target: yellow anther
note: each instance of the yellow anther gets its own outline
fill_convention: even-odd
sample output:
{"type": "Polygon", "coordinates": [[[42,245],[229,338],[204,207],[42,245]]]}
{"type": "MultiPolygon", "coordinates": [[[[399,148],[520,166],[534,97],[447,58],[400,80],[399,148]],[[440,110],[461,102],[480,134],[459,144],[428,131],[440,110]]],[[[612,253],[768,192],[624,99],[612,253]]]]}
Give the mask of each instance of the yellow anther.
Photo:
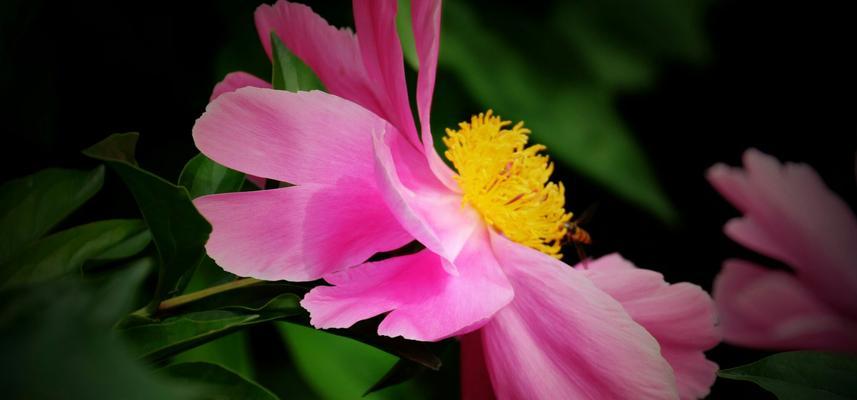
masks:
{"type": "Polygon", "coordinates": [[[490,110],[471,118],[470,122],[461,122],[458,130],[447,129],[444,141],[448,148],[445,155],[453,164],[458,172],[456,179],[463,192],[463,201],[476,209],[487,223],[514,241],[559,258],[562,240],[566,233],[566,224],[573,216],[564,209],[564,188],[562,184],[549,181],[554,168],[548,157],[538,153],[546,148],[540,144],[526,147],[530,130],[525,128],[522,121],[512,127],[510,121],[504,121],[490,110]]]}

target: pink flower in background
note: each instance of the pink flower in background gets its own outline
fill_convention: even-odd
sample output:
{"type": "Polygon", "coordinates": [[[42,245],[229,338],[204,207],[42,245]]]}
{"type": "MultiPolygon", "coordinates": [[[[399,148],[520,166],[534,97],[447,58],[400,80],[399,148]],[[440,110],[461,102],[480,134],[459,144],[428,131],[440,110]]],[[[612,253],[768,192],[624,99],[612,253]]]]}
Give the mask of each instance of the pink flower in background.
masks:
{"type": "Polygon", "coordinates": [[[715,282],[714,295],[719,312],[725,340],[743,346],[771,349],[805,349],[857,351],[857,218],[844,202],[828,189],[814,170],[805,164],[781,164],[776,159],[751,148],[743,154],[744,168],[733,168],[720,164],[713,166],[708,172],[708,178],[714,187],[744,215],[730,221],[724,227],[725,234],[744,246],[789,265],[794,271],[766,269],[748,261],[728,260],[715,282]]]}
{"type": "Polygon", "coordinates": [[[333,286],[317,286],[300,303],[310,312],[312,324],[319,328],[346,328],[363,319],[386,314],[378,329],[378,334],[430,342],[464,334],[465,346],[475,336],[486,363],[475,368],[490,375],[495,394],[500,398],[543,397],[664,399],[702,397],[713,380],[714,367],[701,352],[717,342],[708,295],[687,285],[666,285],[658,274],[638,270],[617,257],[603,258],[589,271],[574,269],[557,260],[567,220],[563,186],[548,181],[553,168],[539,145],[527,146],[528,130],[486,112],[447,132],[448,157],[458,172],[448,168],[434,149],[429,119],[439,44],[440,1],[413,1],[411,14],[420,69],[416,88],[419,134],[409,106],[401,47],[395,25],[396,1],[355,1],[354,16],[358,37],[347,29],[335,29],[305,6],[281,1],[272,6],[262,5],[256,12],[257,30],[270,56],[269,33],[275,31],[286,46],[313,69],[330,93],[274,91],[248,75],[229,75],[193,129],[194,142],[204,154],[223,165],[253,175],[295,184],[286,188],[214,195],[195,199],[196,206],[214,227],[206,250],[226,271],[267,280],[309,281],[322,278],[333,286]],[[397,249],[415,240],[426,247],[418,253],[366,263],[372,255],[397,249]]]}

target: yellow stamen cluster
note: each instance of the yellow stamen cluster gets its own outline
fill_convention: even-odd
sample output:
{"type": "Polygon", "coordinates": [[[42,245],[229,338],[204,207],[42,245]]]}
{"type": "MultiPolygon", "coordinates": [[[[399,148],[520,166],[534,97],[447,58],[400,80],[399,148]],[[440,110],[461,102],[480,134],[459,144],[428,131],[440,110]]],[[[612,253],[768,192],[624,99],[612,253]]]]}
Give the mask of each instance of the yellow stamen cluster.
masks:
{"type": "Polygon", "coordinates": [[[548,157],[538,153],[547,147],[538,144],[527,147],[529,129],[524,128],[522,121],[512,127],[510,121],[504,121],[490,110],[471,118],[470,122],[461,122],[458,130],[447,129],[444,141],[448,148],[445,155],[453,164],[458,172],[456,179],[463,192],[463,201],[476,209],[488,224],[504,234],[507,238],[555,257],[560,258],[561,242],[567,231],[566,224],[573,216],[564,209],[565,198],[563,185],[548,181],[554,169],[548,157]]]}

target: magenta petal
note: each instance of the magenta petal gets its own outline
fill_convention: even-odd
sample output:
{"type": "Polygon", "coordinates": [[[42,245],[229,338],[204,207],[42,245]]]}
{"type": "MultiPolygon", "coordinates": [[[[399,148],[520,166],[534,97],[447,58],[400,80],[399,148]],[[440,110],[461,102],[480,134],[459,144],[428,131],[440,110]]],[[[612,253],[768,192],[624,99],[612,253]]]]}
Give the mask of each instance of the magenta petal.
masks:
{"type": "Polygon", "coordinates": [[[428,250],[414,254],[366,264],[324,277],[332,286],[318,286],[306,295],[301,305],[310,311],[312,325],[318,328],[346,328],[358,321],[390,311],[377,330],[380,335],[426,341],[435,341],[477,329],[496,312],[511,301],[514,294],[492,255],[487,242],[485,231],[474,234],[456,261],[460,275],[447,274],[442,265],[445,260],[428,250]]]}
{"type": "Polygon", "coordinates": [[[714,296],[720,316],[725,341],[744,346],[773,349],[801,349],[857,351],[857,323],[841,315],[829,305],[817,298],[814,293],[793,275],[786,272],[766,269],[744,261],[732,260],[726,262],[714,285],[714,296]]]}
{"type": "MultiPolygon", "coordinates": [[[[430,169],[421,151],[391,130],[380,130],[374,135],[377,181],[378,186],[396,216],[404,228],[429,249],[448,260],[455,260],[467,240],[477,227],[484,227],[481,217],[473,208],[462,203],[462,197],[440,183],[430,169]]],[[[454,268],[454,264],[446,264],[450,268],[454,268]]]]}
{"type": "Polygon", "coordinates": [[[452,190],[459,191],[458,186],[453,178],[454,173],[443,161],[439,156],[434,146],[430,123],[430,113],[436,74],[440,37],[441,0],[414,0],[411,5],[412,24],[419,64],[419,69],[416,93],[416,102],[421,123],[421,137],[427,159],[431,169],[442,183],[452,190]]]}
{"type": "Polygon", "coordinates": [[[209,99],[213,100],[223,94],[226,93],[232,92],[243,87],[271,88],[271,84],[251,74],[241,71],[236,71],[226,75],[223,80],[216,84],[209,99]]]}
{"type": "Polygon", "coordinates": [[[543,253],[512,242],[495,234],[492,238],[494,251],[515,291],[514,301],[497,314],[481,331],[486,359],[495,393],[503,399],[542,398],[575,399],[672,399],[678,398],[672,368],[661,355],[657,341],[641,326],[633,321],[618,302],[595,286],[584,274],[543,253]]]}
{"type": "Polygon", "coordinates": [[[317,279],[330,272],[362,263],[373,254],[398,248],[412,240],[411,236],[403,231],[382,200],[367,181],[347,181],[336,185],[304,185],[270,190],[221,194],[201,197],[193,201],[202,215],[212,224],[213,230],[206,246],[208,254],[224,269],[237,275],[269,280],[307,281],[317,279]]]}
{"type": "Polygon", "coordinates": [[[222,95],[207,105],[206,112],[195,122],[193,135],[196,145],[206,156],[223,165],[250,174],[295,184],[310,183],[336,184],[347,177],[371,179],[375,174],[373,156],[372,131],[385,129],[385,122],[370,112],[347,100],[318,91],[293,93],[285,91],[255,88],[244,88],[222,95]]]}
{"type": "Polygon", "coordinates": [[[803,164],[782,164],[772,157],[752,149],[744,154],[745,169],[732,168],[718,164],[709,170],[708,177],[714,187],[744,213],[744,218],[726,225],[726,234],[748,247],[788,263],[816,294],[834,307],[852,317],[857,317],[857,279],[857,218],[844,202],[829,190],[813,169],[803,164]]]}
{"type": "Polygon", "coordinates": [[[675,373],[678,391],[681,399],[696,399],[705,397],[716,378],[717,365],[705,358],[704,351],[713,347],[720,341],[720,333],[716,326],[716,316],[714,304],[708,294],[696,285],[686,283],[668,284],[663,280],[663,276],[657,272],[638,268],[617,254],[613,254],[589,262],[584,270],[582,265],[576,266],[599,288],[621,303],[632,319],[641,325],[656,338],[661,347],[661,353],[671,365],[675,373]]]}
{"type": "Polygon", "coordinates": [[[397,1],[354,1],[353,6],[355,25],[358,34],[363,64],[370,82],[375,83],[376,98],[381,102],[381,116],[392,124],[414,144],[419,144],[409,102],[404,72],[404,63],[401,45],[396,28],[397,1]]]}

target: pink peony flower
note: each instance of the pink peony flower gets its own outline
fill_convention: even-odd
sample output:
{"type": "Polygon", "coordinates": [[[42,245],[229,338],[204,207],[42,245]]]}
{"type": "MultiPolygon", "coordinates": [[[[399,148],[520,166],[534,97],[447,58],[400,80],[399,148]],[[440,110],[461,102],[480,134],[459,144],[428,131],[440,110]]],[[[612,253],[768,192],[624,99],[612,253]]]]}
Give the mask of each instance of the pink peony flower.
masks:
{"type": "Polygon", "coordinates": [[[330,93],[274,91],[256,80],[230,75],[192,130],[197,147],[215,161],[245,173],[295,184],[285,188],[199,197],[194,203],[214,227],[206,251],[223,267],[234,274],[270,280],[308,281],[322,278],[332,286],[316,286],[300,303],[310,312],[312,324],[319,328],[345,328],[362,320],[386,313],[377,333],[430,342],[464,334],[465,347],[484,353],[486,362],[474,368],[491,375],[497,397],[674,398],[702,397],[713,380],[715,366],[705,359],[701,351],[717,343],[708,295],[684,285],[667,286],[657,274],[635,269],[615,255],[592,263],[592,271],[574,269],[557,260],[570,215],[564,208],[564,187],[548,181],[553,168],[540,145],[527,146],[529,130],[486,112],[447,132],[448,157],[458,172],[451,170],[434,150],[429,121],[439,43],[440,1],[413,1],[412,18],[420,68],[416,88],[419,134],[409,106],[401,47],[395,25],[396,1],[355,1],[354,17],[359,39],[350,30],[333,28],[306,6],[284,2],[258,7],[255,24],[270,56],[269,33],[274,30],[288,48],[314,70],[330,93]],[[367,262],[376,253],[395,250],[415,240],[426,248],[414,254],[367,262]],[[476,336],[480,346],[466,345],[476,336]]]}
{"type": "Polygon", "coordinates": [[[744,246],[787,264],[794,272],[768,269],[747,261],[728,259],[714,284],[714,296],[719,312],[725,340],[744,346],[771,349],[805,349],[857,351],[857,220],[846,204],[827,188],[814,170],[805,164],[781,164],[777,160],[754,149],[744,152],[744,169],[715,165],[708,172],[708,179],[721,194],[743,213],[743,217],[732,219],[724,227],[725,234],[744,246]]]}

